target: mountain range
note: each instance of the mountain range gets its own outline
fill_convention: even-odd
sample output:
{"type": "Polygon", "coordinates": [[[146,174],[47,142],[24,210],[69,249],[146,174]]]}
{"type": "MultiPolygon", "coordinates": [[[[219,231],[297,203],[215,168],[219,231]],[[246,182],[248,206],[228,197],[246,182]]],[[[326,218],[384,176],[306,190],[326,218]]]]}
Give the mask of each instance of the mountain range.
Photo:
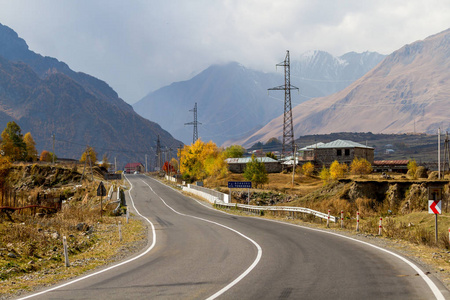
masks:
{"type": "MultiPolygon", "coordinates": [[[[387,57],[373,69],[343,90],[329,96],[312,99],[296,106],[293,110],[294,135],[297,139],[300,135],[339,132],[404,133],[408,132],[437,133],[438,128],[445,131],[450,129],[450,123],[448,116],[450,109],[446,106],[450,100],[450,28],[440,33],[404,46],[387,57]]],[[[259,141],[266,141],[273,137],[281,138],[283,134],[283,116],[280,115],[258,131],[236,142],[246,147],[250,146],[259,141]]]]}
{"type": "Polygon", "coordinates": [[[28,45],[11,28],[0,24],[0,128],[5,128],[7,122],[14,121],[21,127],[23,133],[30,132],[34,138],[38,151],[52,150],[52,134],[56,137],[55,153],[59,157],[79,159],[87,145],[94,147],[98,153],[99,159],[106,153],[112,161],[114,156],[122,164],[131,161],[144,162],[144,154],[151,154],[153,160],[157,140],[159,135],[162,145],[175,148],[182,144],[157,124],[137,115],[130,105],[124,102],[111,87],[103,81],[84,73],[73,71],[64,63],[50,57],[44,57],[28,49],[28,45]]]}
{"type": "MultiPolygon", "coordinates": [[[[156,122],[169,131],[177,138],[188,144],[193,142],[193,127],[184,125],[193,121],[192,110],[196,102],[198,106],[198,134],[200,138],[206,141],[211,140],[220,145],[227,141],[249,135],[264,126],[273,119],[284,112],[284,93],[271,91],[270,95],[266,89],[284,84],[283,72],[266,73],[250,69],[236,62],[232,62],[221,65],[213,65],[187,81],[176,82],[152,92],[133,105],[134,110],[144,117],[156,122]],[[153,107],[159,107],[156,111],[153,107]]],[[[359,53],[351,52],[337,58],[324,51],[311,51],[304,54],[292,61],[291,72],[291,83],[300,89],[299,93],[293,92],[292,97],[293,104],[299,104],[313,97],[319,97],[331,94],[344,88],[378,64],[385,56],[372,52],[359,53]]]]}

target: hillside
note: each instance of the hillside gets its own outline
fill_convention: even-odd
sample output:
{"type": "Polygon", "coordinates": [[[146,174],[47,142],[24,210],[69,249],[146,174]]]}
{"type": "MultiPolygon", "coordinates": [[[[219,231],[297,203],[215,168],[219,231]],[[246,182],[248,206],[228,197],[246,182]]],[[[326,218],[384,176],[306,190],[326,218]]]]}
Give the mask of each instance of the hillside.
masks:
{"type": "MultiPolygon", "coordinates": [[[[449,130],[448,111],[446,105],[449,101],[450,91],[449,55],[450,49],[450,29],[422,40],[405,46],[391,54],[375,68],[343,90],[327,97],[313,99],[296,106],[293,110],[295,136],[348,131],[352,132],[399,133],[415,132],[436,133],[439,126],[444,131],[449,130]]],[[[249,146],[258,141],[266,141],[272,137],[282,137],[282,125],[283,119],[280,115],[257,132],[238,142],[245,146],[249,146]]]]}
{"type": "MultiPolygon", "coordinates": [[[[194,103],[198,102],[198,121],[203,124],[198,128],[200,138],[206,141],[212,140],[220,145],[229,140],[233,140],[256,131],[274,118],[283,113],[283,93],[274,92],[268,93],[267,89],[284,83],[283,72],[279,68],[278,73],[265,73],[246,68],[238,63],[234,62],[222,65],[213,65],[187,81],[177,82],[151,93],[132,106],[139,114],[160,124],[176,137],[187,143],[192,143],[192,127],[183,125],[193,121],[193,114],[188,111],[194,107],[194,103]]],[[[295,105],[314,97],[324,96],[342,89],[374,67],[384,56],[374,53],[349,53],[339,58],[322,51],[316,51],[303,54],[293,61],[291,82],[300,88],[300,93],[293,93],[292,100],[295,105]]]]}
{"type": "MultiPolygon", "coordinates": [[[[36,142],[37,151],[52,150],[52,135],[55,134],[56,139],[55,152],[58,157],[72,158],[79,159],[86,146],[93,146],[97,151],[100,160],[107,153],[111,161],[116,156],[120,166],[129,161],[144,161],[145,153],[154,157],[158,134],[162,145],[175,148],[181,144],[157,124],[143,118],[135,113],[132,108],[119,98],[108,98],[117,94],[103,82],[87,75],[78,73],[81,83],[55,68],[50,70],[43,76],[35,71],[37,67],[43,72],[47,61],[53,62],[60,67],[66,65],[51,58],[43,58],[34,52],[28,55],[42,58],[35,60],[35,68],[22,61],[10,61],[0,55],[0,128],[5,128],[7,122],[13,120],[21,127],[23,133],[31,132],[36,142]]],[[[24,56],[26,43],[19,38],[10,40],[14,35],[10,33],[7,47],[3,47],[3,51],[12,55],[16,46],[17,50],[16,56],[24,56]]],[[[5,45],[2,40],[0,35],[0,45],[5,45]]],[[[3,25],[0,31],[5,32],[3,25]]],[[[68,73],[75,73],[69,69],[68,73]]]]}

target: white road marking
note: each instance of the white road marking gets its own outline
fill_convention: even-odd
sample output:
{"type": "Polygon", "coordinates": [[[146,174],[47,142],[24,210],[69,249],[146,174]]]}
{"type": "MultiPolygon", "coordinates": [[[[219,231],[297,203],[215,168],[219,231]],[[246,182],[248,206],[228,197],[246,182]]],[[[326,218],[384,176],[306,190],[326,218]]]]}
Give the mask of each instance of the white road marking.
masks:
{"type": "Polygon", "coordinates": [[[263,218],[256,218],[263,220],[291,226],[298,227],[305,229],[311,230],[333,235],[339,237],[344,238],[361,243],[387,253],[401,260],[407,264],[416,271],[419,276],[424,280],[438,300],[445,300],[445,298],[439,289],[431,279],[416,265],[402,256],[391,251],[372,244],[367,242],[333,232],[299,225],[280,221],[267,219],[263,218]]]}
{"type": "Polygon", "coordinates": [[[154,194],[159,197],[162,202],[166,206],[175,213],[179,215],[196,219],[216,225],[222,227],[231,231],[241,236],[249,241],[254,244],[257,249],[257,254],[256,258],[250,266],[244,272],[231,282],[223,288],[211,296],[206,299],[211,300],[217,298],[223,294],[239,282],[253,270],[257,265],[261,259],[262,255],[262,249],[259,244],[247,236],[236,230],[225,225],[206,219],[178,212],[173,208],[167,204],[165,200],[158,195],[152,188],[149,184],[142,180],[143,183],[147,185],[154,194]]]}
{"type": "MultiPolygon", "coordinates": [[[[445,298],[439,289],[435,284],[418,266],[407,259],[391,251],[369,243],[337,233],[309,227],[299,225],[280,221],[267,219],[263,218],[253,217],[259,220],[263,220],[277,223],[301,228],[325,233],[348,239],[354,241],[361,243],[387,253],[401,260],[407,264],[416,271],[419,276],[424,280],[438,300],[445,300],[445,298]]],[[[209,206],[205,205],[199,201],[193,198],[191,198],[200,204],[211,209],[222,212],[228,214],[227,212],[215,209],[209,206]]],[[[154,180],[162,185],[166,186],[166,185],[156,180],[154,180]]]]}
{"type": "Polygon", "coordinates": [[[133,199],[131,195],[131,191],[133,188],[133,186],[126,176],[125,177],[131,186],[130,190],[128,191],[132,205],[137,214],[146,220],[150,225],[152,229],[153,241],[151,245],[142,253],[137,256],[102,270],[93,273],[79,278],[75,279],[63,284],[54,287],[34,294],[19,298],[19,300],[26,299],[45,294],[47,293],[61,288],[86,279],[100,274],[123,265],[131,262],[140,258],[148,253],[155,247],[156,243],[156,233],[155,228],[152,222],[148,218],[144,216],[139,212],[135,206],[133,199]]]}

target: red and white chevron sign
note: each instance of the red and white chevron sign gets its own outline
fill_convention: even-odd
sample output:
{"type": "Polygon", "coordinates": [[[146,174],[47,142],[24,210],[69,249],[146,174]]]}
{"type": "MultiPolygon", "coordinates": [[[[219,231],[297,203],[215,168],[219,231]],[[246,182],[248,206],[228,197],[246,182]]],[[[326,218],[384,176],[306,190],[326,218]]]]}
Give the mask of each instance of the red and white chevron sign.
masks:
{"type": "Polygon", "coordinates": [[[441,201],[439,200],[429,200],[428,203],[428,212],[431,214],[441,214],[441,201]]]}

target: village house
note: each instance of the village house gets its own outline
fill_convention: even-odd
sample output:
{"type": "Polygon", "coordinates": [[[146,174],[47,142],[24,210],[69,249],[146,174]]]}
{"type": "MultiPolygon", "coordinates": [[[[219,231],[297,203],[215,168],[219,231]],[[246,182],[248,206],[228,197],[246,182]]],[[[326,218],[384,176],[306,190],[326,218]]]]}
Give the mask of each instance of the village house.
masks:
{"type": "Polygon", "coordinates": [[[299,152],[299,162],[302,164],[309,161],[314,163],[317,166],[324,166],[329,167],[332,162],[336,161],[350,165],[355,157],[366,159],[368,161],[373,165],[374,159],[374,148],[351,141],[347,140],[337,140],[327,143],[319,143],[302,148],[299,152]]]}
{"type": "Polygon", "coordinates": [[[135,172],[140,172],[138,173],[144,172],[145,169],[142,163],[128,163],[127,165],[126,163],[125,170],[124,168],[125,173],[131,174],[135,172]]]}
{"type": "MultiPolygon", "coordinates": [[[[229,158],[225,160],[228,164],[228,168],[230,172],[237,173],[243,173],[246,166],[251,160],[251,157],[247,157],[243,158],[229,158]]],[[[268,157],[256,157],[256,160],[264,163],[267,173],[278,173],[282,171],[282,167],[279,161],[273,159],[268,157]]]]}

